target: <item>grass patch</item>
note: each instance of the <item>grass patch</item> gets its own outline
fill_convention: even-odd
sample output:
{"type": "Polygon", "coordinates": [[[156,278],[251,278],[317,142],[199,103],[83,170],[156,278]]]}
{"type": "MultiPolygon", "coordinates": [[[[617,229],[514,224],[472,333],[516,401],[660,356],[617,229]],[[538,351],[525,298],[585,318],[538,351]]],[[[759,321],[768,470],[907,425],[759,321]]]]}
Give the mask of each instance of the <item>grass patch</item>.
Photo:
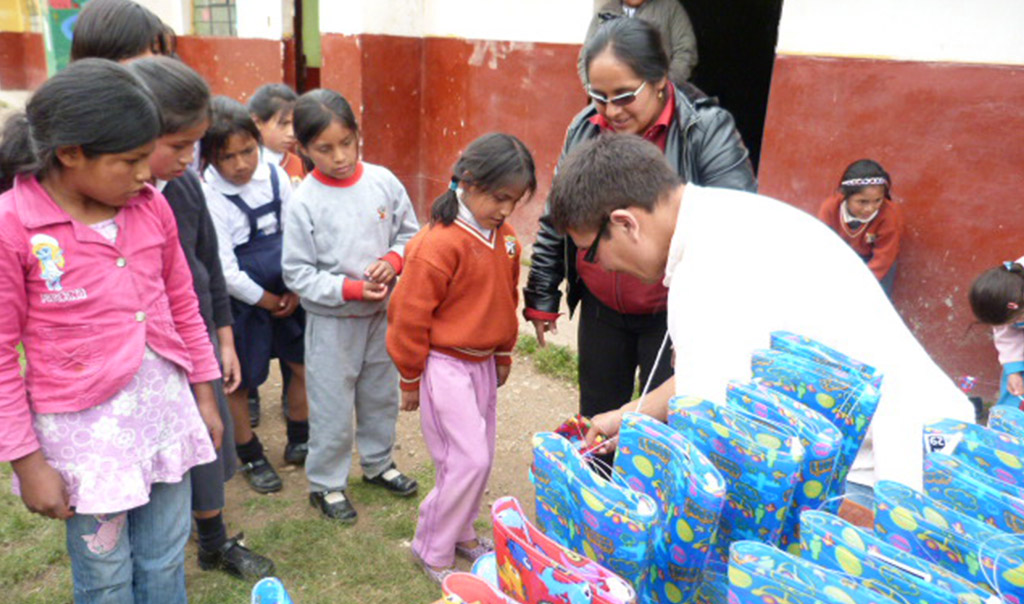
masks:
{"type": "Polygon", "coordinates": [[[578,383],[578,356],[569,348],[565,346],[549,344],[541,348],[535,336],[527,334],[521,334],[516,346],[516,352],[530,358],[540,373],[568,381],[574,385],[578,383]]]}

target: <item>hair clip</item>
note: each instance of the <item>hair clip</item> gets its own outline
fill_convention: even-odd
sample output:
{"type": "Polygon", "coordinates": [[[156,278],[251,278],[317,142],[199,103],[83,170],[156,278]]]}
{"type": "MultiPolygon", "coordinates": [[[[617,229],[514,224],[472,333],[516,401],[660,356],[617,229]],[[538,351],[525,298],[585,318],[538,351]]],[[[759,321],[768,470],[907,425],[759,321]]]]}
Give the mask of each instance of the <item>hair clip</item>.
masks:
{"type": "Polygon", "coordinates": [[[1012,271],[1013,269],[1014,262],[1010,261],[1004,261],[1003,264],[1004,268],[1008,271],[1012,271]]]}
{"type": "Polygon", "coordinates": [[[458,188],[459,180],[457,177],[453,176],[451,179],[449,189],[455,192],[458,188]]]}
{"type": "Polygon", "coordinates": [[[1006,307],[1010,310],[1018,310],[1019,307],[1018,303],[1014,302],[1008,302],[1006,307]]]}
{"type": "Polygon", "coordinates": [[[855,178],[841,181],[841,186],[884,186],[888,187],[889,185],[888,181],[883,177],[865,177],[863,178],[855,178]]]}

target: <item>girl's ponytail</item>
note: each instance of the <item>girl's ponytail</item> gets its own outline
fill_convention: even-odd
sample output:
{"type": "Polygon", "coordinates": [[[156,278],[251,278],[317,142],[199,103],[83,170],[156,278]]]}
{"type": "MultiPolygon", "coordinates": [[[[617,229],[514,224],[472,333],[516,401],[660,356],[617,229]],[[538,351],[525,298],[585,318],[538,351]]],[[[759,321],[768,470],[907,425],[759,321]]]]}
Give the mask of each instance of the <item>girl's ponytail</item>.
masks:
{"type": "Polygon", "coordinates": [[[0,193],[8,190],[13,187],[16,176],[23,173],[32,173],[38,170],[39,161],[33,149],[30,126],[27,116],[23,111],[9,117],[4,124],[3,130],[0,134],[0,193]]]}
{"type": "Polygon", "coordinates": [[[458,195],[456,191],[459,185],[459,179],[453,175],[449,188],[437,198],[436,198],[431,207],[431,211],[430,220],[432,224],[439,222],[446,226],[452,224],[458,215],[459,205],[458,195]]]}

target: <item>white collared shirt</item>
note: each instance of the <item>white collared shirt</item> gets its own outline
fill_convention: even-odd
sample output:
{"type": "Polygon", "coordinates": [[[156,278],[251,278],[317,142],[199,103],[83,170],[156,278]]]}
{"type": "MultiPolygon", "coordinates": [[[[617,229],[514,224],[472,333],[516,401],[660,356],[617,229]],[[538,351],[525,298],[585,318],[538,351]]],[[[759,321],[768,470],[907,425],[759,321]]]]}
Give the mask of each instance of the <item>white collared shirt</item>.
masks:
{"type": "MultiPolygon", "coordinates": [[[[279,195],[282,204],[281,215],[283,220],[291,193],[290,179],[283,169],[275,164],[261,162],[250,181],[241,187],[225,180],[213,166],[209,166],[204,173],[203,190],[217,234],[218,250],[229,295],[250,305],[258,304],[265,290],[239,268],[234,248],[249,241],[250,229],[247,216],[228,199],[226,195],[239,195],[250,208],[255,209],[273,202],[270,169],[277,170],[279,185],[279,195]]],[[[262,233],[271,234],[282,229],[273,213],[268,213],[257,219],[257,226],[262,233]]]]}

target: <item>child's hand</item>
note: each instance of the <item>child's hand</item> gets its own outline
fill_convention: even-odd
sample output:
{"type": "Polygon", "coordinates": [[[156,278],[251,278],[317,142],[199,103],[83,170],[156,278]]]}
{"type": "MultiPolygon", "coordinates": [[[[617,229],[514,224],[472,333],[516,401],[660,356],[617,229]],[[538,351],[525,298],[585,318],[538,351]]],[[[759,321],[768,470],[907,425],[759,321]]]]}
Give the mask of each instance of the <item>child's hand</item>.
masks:
{"type": "Polygon", "coordinates": [[[220,449],[221,445],[224,427],[216,401],[212,383],[210,382],[196,383],[193,386],[198,410],[208,430],[215,449],[220,449]]]}
{"type": "Polygon", "coordinates": [[[419,390],[401,391],[401,411],[415,411],[419,408],[420,394],[419,390]]]}
{"type": "Polygon", "coordinates": [[[17,474],[20,482],[21,498],[29,511],[51,518],[66,520],[75,514],[69,506],[69,498],[63,478],[46,460],[40,449],[28,455],[12,462],[12,467],[17,474]]]}
{"type": "Polygon", "coordinates": [[[387,286],[383,284],[371,281],[365,281],[363,289],[363,301],[381,301],[386,297],[388,290],[387,286]]]}
{"type": "Polygon", "coordinates": [[[225,327],[217,329],[217,334],[220,344],[220,353],[223,377],[223,384],[225,393],[229,394],[235,391],[239,387],[241,380],[241,372],[240,363],[234,345],[232,327],[225,327]]]}
{"type": "Polygon", "coordinates": [[[277,311],[281,308],[281,302],[280,297],[268,291],[264,291],[261,299],[257,302],[257,306],[273,313],[277,311]]]}
{"type": "Polygon", "coordinates": [[[1012,373],[1007,376],[1007,389],[1010,394],[1020,397],[1020,396],[1024,396],[1024,378],[1021,373],[1012,373]]]}
{"type": "Polygon", "coordinates": [[[497,382],[497,386],[499,387],[503,386],[506,382],[509,376],[511,368],[511,365],[496,365],[497,382]]]}
{"type": "Polygon", "coordinates": [[[385,260],[377,260],[368,267],[364,272],[365,276],[372,282],[386,285],[391,283],[396,276],[395,268],[385,260]]]}
{"type": "Polygon", "coordinates": [[[293,314],[299,305],[299,298],[297,294],[291,292],[287,292],[279,297],[279,308],[275,311],[271,311],[271,315],[275,318],[285,318],[293,314]]]}

